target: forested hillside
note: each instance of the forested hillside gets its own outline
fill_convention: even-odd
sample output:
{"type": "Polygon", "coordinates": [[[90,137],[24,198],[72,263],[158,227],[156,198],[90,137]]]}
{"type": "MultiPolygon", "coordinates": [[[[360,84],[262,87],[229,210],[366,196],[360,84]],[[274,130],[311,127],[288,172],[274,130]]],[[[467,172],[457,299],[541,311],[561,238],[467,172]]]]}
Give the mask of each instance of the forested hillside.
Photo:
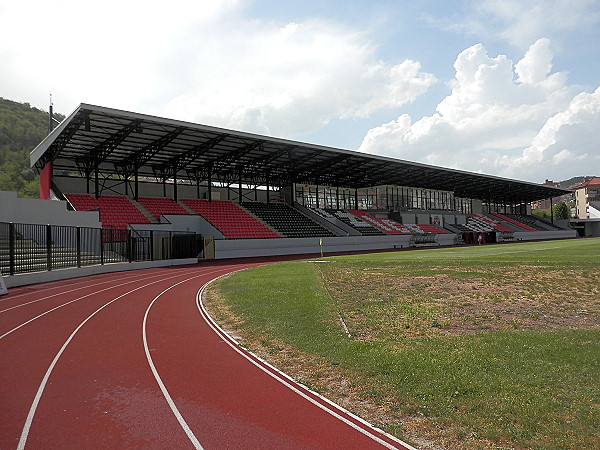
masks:
{"type": "MultiPolygon", "coordinates": [[[[0,98],[0,191],[16,191],[22,197],[37,198],[39,194],[38,176],[35,170],[29,168],[29,154],[47,134],[48,128],[48,112],[32,107],[27,103],[20,103],[0,98]]],[[[58,120],[62,120],[65,116],[58,114],[53,115],[58,120]]]]}

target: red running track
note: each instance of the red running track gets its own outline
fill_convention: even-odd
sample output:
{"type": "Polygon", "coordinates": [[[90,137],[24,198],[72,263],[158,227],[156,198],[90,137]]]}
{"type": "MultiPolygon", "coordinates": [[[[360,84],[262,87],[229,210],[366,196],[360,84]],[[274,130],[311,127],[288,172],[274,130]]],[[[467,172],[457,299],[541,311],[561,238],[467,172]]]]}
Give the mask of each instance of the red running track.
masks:
{"type": "Polygon", "coordinates": [[[153,269],[97,276],[12,289],[0,299],[0,448],[195,448],[218,449],[330,449],[411,448],[303,387],[241,348],[209,318],[201,303],[201,291],[208,282],[222,275],[260,263],[234,263],[153,269]]]}

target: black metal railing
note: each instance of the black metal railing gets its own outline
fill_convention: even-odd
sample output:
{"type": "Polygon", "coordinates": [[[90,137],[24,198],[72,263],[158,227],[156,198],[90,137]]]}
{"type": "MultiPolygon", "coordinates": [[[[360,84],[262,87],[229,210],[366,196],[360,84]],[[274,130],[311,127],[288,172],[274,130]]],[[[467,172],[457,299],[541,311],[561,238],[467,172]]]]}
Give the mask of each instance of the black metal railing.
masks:
{"type": "Polygon", "coordinates": [[[111,228],[96,228],[50,225],[25,224],[0,222],[0,271],[7,275],[105,264],[109,263],[190,258],[198,256],[202,249],[200,236],[192,232],[180,232],[127,230],[111,228]]]}

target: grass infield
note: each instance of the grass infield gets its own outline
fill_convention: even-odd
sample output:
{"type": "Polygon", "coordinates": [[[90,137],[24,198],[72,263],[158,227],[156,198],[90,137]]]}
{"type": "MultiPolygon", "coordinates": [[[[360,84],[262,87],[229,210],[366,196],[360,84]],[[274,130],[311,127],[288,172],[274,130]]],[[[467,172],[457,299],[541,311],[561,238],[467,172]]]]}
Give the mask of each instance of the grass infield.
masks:
{"type": "Polygon", "coordinates": [[[241,342],[296,378],[391,433],[421,448],[482,448],[583,449],[600,448],[600,278],[599,271],[600,239],[574,240],[396,252],[285,262],[244,271],[216,282],[208,293],[207,303],[214,316],[241,337],[241,342]]]}

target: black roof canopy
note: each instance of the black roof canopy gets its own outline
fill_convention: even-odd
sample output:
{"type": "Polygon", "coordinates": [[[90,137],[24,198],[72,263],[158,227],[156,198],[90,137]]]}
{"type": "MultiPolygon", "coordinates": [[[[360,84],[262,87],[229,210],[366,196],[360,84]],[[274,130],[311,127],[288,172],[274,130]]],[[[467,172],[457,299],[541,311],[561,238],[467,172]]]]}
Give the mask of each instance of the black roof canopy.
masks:
{"type": "Polygon", "coordinates": [[[527,202],[562,195],[570,191],[543,185],[433,166],[374,155],[224,129],[85,104],[81,105],[31,152],[31,165],[41,171],[47,162],[52,162],[54,170],[80,173],[89,175],[97,169],[103,173],[131,176],[136,172],[143,177],[173,178],[176,173],[178,179],[207,179],[208,172],[222,179],[237,180],[241,177],[244,183],[255,184],[268,178],[271,185],[284,186],[293,182],[354,188],[393,185],[452,191],[456,196],[507,203],[527,202]]]}

